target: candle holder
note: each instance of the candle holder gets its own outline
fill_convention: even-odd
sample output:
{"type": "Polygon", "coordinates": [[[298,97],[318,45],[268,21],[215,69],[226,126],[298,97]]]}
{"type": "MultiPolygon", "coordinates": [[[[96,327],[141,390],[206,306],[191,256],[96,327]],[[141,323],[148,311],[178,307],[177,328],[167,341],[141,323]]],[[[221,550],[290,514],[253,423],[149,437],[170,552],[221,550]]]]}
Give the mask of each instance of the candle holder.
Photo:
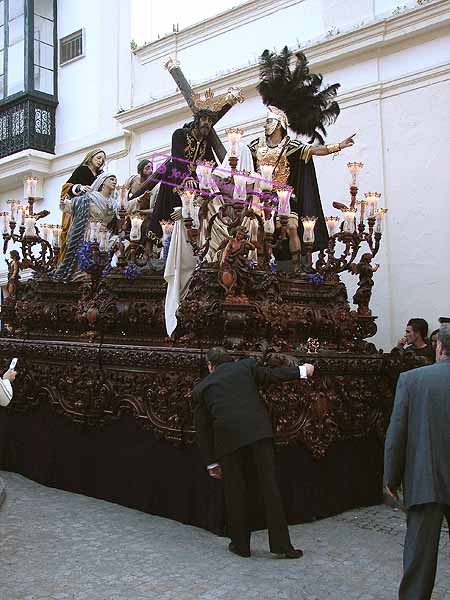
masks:
{"type": "Polygon", "coordinates": [[[364,166],[362,162],[350,162],[346,164],[351,175],[350,192],[351,200],[350,204],[350,208],[355,208],[357,200],[358,187],[358,176],[360,171],[364,166]]]}
{"type": "Polygon", "coordinates": [[[239,147],[240,140],[244,132],[244,130],[238,127],[233,127],[225,130],[228,137],[229,147],[228,153],[229,155],[229,164],[232,172],[234,172],[237,168],[238,161],[240,152],[239,147]]]}
{"type": "Polygon", "coordinates": [[[306,250],[306,256],[304,268],[303,270],[306,272],[313,272],[312,263],[312,257],[313,247],[315,239],[314,230],[317,219],[317,217],[312,217],[306,216],[301,218],[304,230],[303,235],[303,244],[306,250]]]}
{"type": "Polygon", "coordinates": [[[367,205],[367,201],[363,199],[356,202],[357,206],[359,209],[360,219],[359,217],[358,230],[359,234],[362,235],[365,229],[365,217],[367,205]]]}
{"type": "Polygon", "coordinates": [[[261,177],[258,181],[259,187],[262,192],[268,192],[272,191],[273,185],[272,179],[275,166],[272,164],[261,162],[259,166],[259,169],[261,177]]]}
{"type": "Polygon", "coordinates": [[[365,197],[367,204],[367,218],[375,218],[376,213],[378,208],[379,201],[381,197],[381,193],[377,192],[365,192],[365,197]]]}
{"type": "Polygon", "coordinates": [[[281,218],[281,216],[287,216],[291,213],[290,202],[290,198],[293,192],[293,188],[289,186],[280,186],[276,188],[276,193],[278,197],[278,214],[281,218]]]}

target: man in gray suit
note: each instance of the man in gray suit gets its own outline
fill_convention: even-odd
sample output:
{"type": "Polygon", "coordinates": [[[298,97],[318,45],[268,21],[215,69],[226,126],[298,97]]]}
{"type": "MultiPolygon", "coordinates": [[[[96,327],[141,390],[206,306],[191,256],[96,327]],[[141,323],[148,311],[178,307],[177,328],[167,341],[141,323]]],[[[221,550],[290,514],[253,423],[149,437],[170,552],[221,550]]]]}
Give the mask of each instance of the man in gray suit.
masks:
{"type": "Polygon", "coordinates": [[[398,488],[403,480],[404,503],[407,510],[407,529],[403,559],[404,571],[399,591],[399,600],[427,600],[431,597],[436,572],[439,542],[444,515],[450,520],[450,325],[446,324],[439,329],[435,364],[415,369],[400,375],[397,387],[393,410],[385,444],[385,476],[387,491],[394,498],[398,498],[398,488]]]}

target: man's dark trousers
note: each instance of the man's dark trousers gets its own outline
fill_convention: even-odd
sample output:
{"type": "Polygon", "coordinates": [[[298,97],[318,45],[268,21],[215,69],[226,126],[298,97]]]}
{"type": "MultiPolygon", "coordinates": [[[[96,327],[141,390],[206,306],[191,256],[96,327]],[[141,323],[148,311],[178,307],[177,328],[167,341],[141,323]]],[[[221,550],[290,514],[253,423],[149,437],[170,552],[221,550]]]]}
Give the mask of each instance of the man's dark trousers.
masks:
{"type": "Polygon", "coordinates": [[[437,568],[438,552],[442,523],[445,514],[450,525],[450,506],[437,503],[427,503],[420,505],[412,506],[407,512],[407,530],[405,542],[403,561],[404,572],[399,591],[399,600],[427,600],[431,597],[437,568]]]}
{"type": "Polygon", "coordinates": [[[271,552],[279,554],[285,553],[292,548],[284,509],[276,477],[273,438],[264,438],[224,456],[220,460],[224,478],[224,486],[229,536],[236,549],[243,553],[250,553],[250,537],[248,497],[245,473],[245,463],[249,460],[256,470],[260,489],[264,502],[267,526],[269,533],[269,544],[271,552]]]}

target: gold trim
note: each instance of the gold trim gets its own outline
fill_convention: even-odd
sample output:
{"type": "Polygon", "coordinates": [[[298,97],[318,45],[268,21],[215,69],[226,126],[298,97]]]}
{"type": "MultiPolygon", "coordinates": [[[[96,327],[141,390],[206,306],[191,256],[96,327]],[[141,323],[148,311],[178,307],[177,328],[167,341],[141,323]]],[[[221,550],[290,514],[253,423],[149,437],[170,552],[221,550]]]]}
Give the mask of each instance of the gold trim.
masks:
{"type": "Polygon", "coordinates": [[[328,155],[329,154],[331,154],[339,152],[341,149],[339,142],[338,144],[334,144],[326,145],[328,155]]]}

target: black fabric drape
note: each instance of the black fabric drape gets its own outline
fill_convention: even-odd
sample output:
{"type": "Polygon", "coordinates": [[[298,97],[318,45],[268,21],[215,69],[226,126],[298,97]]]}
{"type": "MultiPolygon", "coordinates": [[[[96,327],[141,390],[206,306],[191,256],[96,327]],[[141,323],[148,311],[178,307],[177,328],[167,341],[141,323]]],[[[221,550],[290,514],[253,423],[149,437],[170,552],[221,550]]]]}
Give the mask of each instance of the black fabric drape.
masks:
{"type": "MultiPolygon", "coordinates": [[[[288,182],[294,189],[297,202],[297,212],[299,216],[299,222],[298,231],[301,242],[303,239],[303,225],[300,217],[304,216],[317,217],[317,219],[314,230],[315,240],[313,247],[313,251],[317,251],[328,247],[328,243],[329,237],[321,202],[320,195],[315,169],[314,162],[312,158],[306,163],[303,161],[299,160],[299,153],[297,152],[288,157],[290,164],[291,170],[288,182]]],[[[306,250],[302,244],[302,252],[305,254],[306,250]]]]}
{"type": "MultiPolygon", "coordinates": [[[[17,472],[42,484],[106,500],[203,528],[218,534],[225,533],[225,512],[222,483],[208,476],[198,449],[194,446],[175,446],[160,439],[152,432],[144,430],[134,417],[127,416],[103,429],[96,430],[74,423],[65,417],[53,413],[47,405],[43,405],[26,415],[13,414],[9,408],[0,409],[0,469],[17,472]]],[[[292,524],[330,516],[354,507],[375,504],[381,502],[383,453],[382,445],[373,433],[365,438],[339,442],[333,445],[322,460],[316,462],[309,451],[301,446],[279,448],[276,453],[277,473],[288,520],[292,524]]],[[[248,477],[252,511],[252,530],[265,527],[262,502],[255,479],[256,474],[249,469],[248,477]]]]}

